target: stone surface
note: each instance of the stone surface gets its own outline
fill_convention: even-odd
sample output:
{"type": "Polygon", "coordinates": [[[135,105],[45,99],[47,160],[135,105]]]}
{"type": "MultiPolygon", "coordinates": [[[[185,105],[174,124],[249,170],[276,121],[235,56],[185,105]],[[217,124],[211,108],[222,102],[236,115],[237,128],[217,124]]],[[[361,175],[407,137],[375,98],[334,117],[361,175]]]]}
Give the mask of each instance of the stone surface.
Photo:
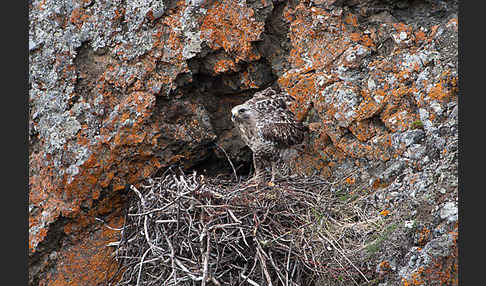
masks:
{"type": "Polygon", "coordinates": [[[339,183],[331,189],[349,192],[369,192],[364,209],[392,210],[384,222],[387,236],[375,252],[363,256],[363,263],[383,285],[445,285],[457,285],[457,128],[458,1],[161,1],[147,0],[71,1],[33,0],[29,7],[29,285],[64,285],[69,280],[74,285],[102,285],[102,273],[111,272],[109,248],[103,246],[117,239],[99,219],[113,227],[120,226],[126,187],[171,166],[204,169],[214,174],[231,171],[226,155],[243,170],[250,163],[251,153],[234,132],[229,116],[232,107],[244,101],[256,91],[271,85],[296,97],[298,103],[292,107],[299,119],[312,126],[303,151],[294,162],[295,172],[322,176],[339,183]],[[387,272],[378,267],[384,260],[393,266],[387,272]]]}

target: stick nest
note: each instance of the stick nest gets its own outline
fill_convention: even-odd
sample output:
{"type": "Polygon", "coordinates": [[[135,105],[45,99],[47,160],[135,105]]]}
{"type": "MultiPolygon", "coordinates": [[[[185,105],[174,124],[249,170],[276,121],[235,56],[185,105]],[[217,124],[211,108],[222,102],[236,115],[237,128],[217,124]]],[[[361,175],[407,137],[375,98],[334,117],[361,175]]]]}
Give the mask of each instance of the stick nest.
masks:
{"type": "Polygon", "coordinates": [[[363,235],[372,225],[359,208],[331,195],[328,190],[329,182],[317,177],[289,177],[273,186],[240,183],[230,179],[206,178],[195,173],[189,174],[169,169],[163,176],[146,180],[138,189],[131,185],[132,196],[129,200],[129,205],[124,227],[121,231],[121,239],[116,245],[115,258],[120,264],[119,279],[116,285],[316,285],[316,281],[340,281],[346,285],[368,282],[364,269],[358,265],[356,251],[362,248],[363,235]]]}

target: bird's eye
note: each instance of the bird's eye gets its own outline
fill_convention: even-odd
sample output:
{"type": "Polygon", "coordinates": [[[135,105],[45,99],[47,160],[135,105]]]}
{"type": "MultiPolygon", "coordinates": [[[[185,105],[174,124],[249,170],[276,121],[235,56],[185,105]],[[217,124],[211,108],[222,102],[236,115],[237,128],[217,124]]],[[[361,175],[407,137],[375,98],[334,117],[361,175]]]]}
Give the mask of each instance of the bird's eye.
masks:
{"type": "Polygon", "coordinates": [[[239,110],[239,113],[243,113],[247,111],[247,109],[243,108],[239,110]]]}

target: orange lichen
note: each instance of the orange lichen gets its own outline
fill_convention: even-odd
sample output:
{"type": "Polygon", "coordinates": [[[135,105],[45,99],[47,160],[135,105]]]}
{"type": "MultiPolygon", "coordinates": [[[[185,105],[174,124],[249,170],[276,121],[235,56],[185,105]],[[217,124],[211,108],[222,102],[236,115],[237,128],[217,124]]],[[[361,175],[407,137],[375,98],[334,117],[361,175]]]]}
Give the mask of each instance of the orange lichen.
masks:
{"type": "MultiPolygon", "coordinates": [[[[98,229],[87,235],[83,235],[77,239],[77,244],[65,247],[58,254],[61,262],[56,265],[56,271],[48,274],[46,278],[39,283],[42,285],[86,285],[87,281],[96,282],[106,281],[116,275],[117,263],[112,260],[111,256],[113,249],[106,246],[109,243],[119,240],[119,232],[99,225],[98,229]]],[[[109,219],[107,223],[112,227],[121,227],[123,223],[123,217],[115,217],[109,219]]]]}
{"type": "Polygon", "coordinates": [[[113,184],[113,191],[118,191],[124,189],[125,189],[125,185],[119,184],[113,184]]]}
{"type": "MultiPolygon", "coordinates": [[[[382,108],[382,104],[379,104],[375,101],[373,99],[370,95],[367,90],[363,89],[362,88],[361,93],[363,99],[358,107],[356,112],[357,114],[356,119],[359,120],[363,120],[369,118],[373,116],[382,108]]],[[[383,97],[385,96],[385,92],[380,89],[375,92],[379,95],[383,97]]]]}
{"type": "Polygon", "coordinates": [[[391,270],[391,267],[389,262],[385,260],[386,261],[383,261],[379,263],[379,267],[380,271],[386,272],[391,270]]]}
{"type": "Polygon", "coordinates": [[[372,38],[371,38],[367,35],[363,35],[360,40],[360,43],[364,46],[372,48],[376,47],[375,46],[375,44],[372,38]]]}
{"type": "Polygon", "coordinates": [[[217,73],[221,73],[231,71],[235,71],[235,64],[233,60],[229,59],[221,59],[215,63],[214,68],[214,72],[217,73]]]}
{"type": "Polygon", "coordinates": [[[412,281],[411,282],[412,284],[410,285],[424,285],[424,282],[422,278],[421,277],[422,272],[424,271],[424,267],[419,267],[419,269],[411,274],[412,281]]]}
{"type": "Polygon", "coordinates": [[[385,217],[389,215],[390,213],[390,211],[385,209],[386,210],[382,210],[380,213],[380,215],[384,216],[385,217]]]}
{"type": "Polygon", "coordinates": [[[96,176],[90,175],[88,176],[87,176],[86,180],[89,184],[93,185],[97,183],[98,179],[96,176]]]}
{"type": "Polygon", "coordinates": [[[352,123],[349,127],[349,130],[355,135],[357,139],[363,142],[364,142],[370,139],[376,135],[376,130],[374,124],[369,120],[365,120],[361,121],[356,121],[352,123]]]}
{"type": "Polygon", "coordinates": [[[458,285],[458,253],[457,242],[458,234],[457,232],[458,224],[456,223],[453,230],[449,233],[452,237],[451,253],[447,256],[431,257],[431,263],[421,267],[410,275],[410,279],[403,278],[402,281],[405,285],[431,285],[431,283],[443,285],[449,285],[454,286],[458,285]]]}
{"type": "MultiPolygon", "coordinates": [[[[324,9],[316,7],[309,8],[301,2],[293,9],[287,8],[284,12],[284,17],[292,20],[289,27],[289,35],[292,46],[288,60],[293,68],[300,68],[309,70],[327,67],[336,59],[336,57],[346,50],[350,43],[349,34],[345,28],[341,17],[334,16],[324,9]],[[321,20],[326,18],[326,21],[321,20]]],[[[306,73],[303,69],[300,73],[306,73]]]]}
{"type": "Polygon", "coordinates": [[[125,16],[125,10],[126,12],[125,8],[121,7],[119,8],[115,10],[114,9],[115,15],[115,17],[113,17],[114,22],[115,21],[119,19],[120,19],[125,16]]]}
{"type": "Polygon", "coordinates": [[[345,23],[353,26],[356,27],[358,26],[358,20],[357,16],[351,13],[347,13],[347,14],[344,19],[345,23]]]}
{"type": "Polygon", "coordinates": [[[39,10],[42,10],[40,11],[44,10],[44,9],[43,5],[44,7],[46,0],[43,0],[39,2],[38,6],[39,10]]]}
{"type": "Polygon", "coordinates": [[[295,113],[296,119],[300,121],[304,120],[306,116],[309,111],[310,107],[308,103],[312,96],[316,92],[315,80],[315,76],[301,75],[294,79],[296,81],[291,88],[288,89],[287,92],[296,99],[290,107],[290,109],[295,113]]]}
{"type": "Polygon", "coordinates": [[[375,190],[379,189],[384,188],[390,184],[378,178],[374,180],[372,184],[372,189],[375,190]]]}
{"type": "Polygon", "coordinates": [[[254,10],[244,5],[239,5],[233,1],[223,1],[221,2],[215,2],[213,6],[209,8],[201,24],[201,39],[205,40],[210,48],[215,50],[222,48],[229,54],[234,54],[236,63],[242,60],[247,60],[251,61],[261,57],[258,53],[252,46],[252,42],[260,39],[260,36],[264,29],[264,23],[254,20],[254,10]]]}
{"type": "Polygon", "coordinates": [[[98,200],[100,196],[100,190],[98,189],[94,189],[92,195],[92,199],[94,200],[98,200]]]}
{"type": "Polygon", "coordinates": [[[396,30],[398,32],[404,32],[411,33],[412,29],[412,27],[404,23],[393,23],[392,25],[396,30]]]}
{"type": "Polygon", "coordinates": [[[350,39],[354,42],[359,42],[361,38],[361,34],[354,32],[356,33],[351,33],[350,35],[350,39]]]}
{"type": "Polygon", "coordinates": [[[345,182],[350,185],[354,184],[356,180],[354,177],[349,177],[345,179],[345,182]]]}
{"type": "Polygon", "coordinates": [[[456,18],[452,18],[452,20],[451,18],[447,24],[447,28],[448,27],[452,26],[455,32],[459,31],[458,30],[458,19],[456,18]]]}
{"type": "Polygon", "coordinates": [[[419,118],[417,114],[407,112],[407,110],[404,110],[390,114],[383,114],[382,117],[383,121],[387,127],[388,128],[393,132],[398,132],[396,131],[402,132],[407,130],[412,124],[414,122],[419,118]]]}
{"type": "Polygon", "coordinates": [[[430,230],[428,228],[424,227],[423,228],[419,235],[418,244],[420,246],[424,246],[430,238],[430,230]]]}
{"type": "Polygon", "coordinates": [[[112,171],[104,173],[104,179],[100,181],[100,187],[104,188],[108,187],[108,186],[113,178],[115,173],[112,171]]]}
{"type": "Polygon", "coordinates": [[[450,77],[448,72],[445,72],[443,76],[440,80],[439,82],[432,86],[432,87],[428,93],[428,97],[437,100],[444,102],[450,101],[456,93],[458,89],[457,86],[457,78],[455,77],[450,77]]]}
{"type": "Polygon", "coordinates": [[[250,73],[247,71],[245,71],[241,73],[241,82],[245,88],[257,88],[259,87],[252,78],[250,73]]]}
{"type": "Polygon", "coordinates": [[[81,7],[77,7],[71,12],[70,21],[73,24],[79,28],[81,28],[84,23],[88,18],[89,20],[90,15],[86,14],[84,9],[81,7]]]}
{"type": "Polygon", "coordinates": [[[418,44],[426,40],[426,34],[421,30],[419,30],[415,32],[415,40],[417,44],[418,44]]]}

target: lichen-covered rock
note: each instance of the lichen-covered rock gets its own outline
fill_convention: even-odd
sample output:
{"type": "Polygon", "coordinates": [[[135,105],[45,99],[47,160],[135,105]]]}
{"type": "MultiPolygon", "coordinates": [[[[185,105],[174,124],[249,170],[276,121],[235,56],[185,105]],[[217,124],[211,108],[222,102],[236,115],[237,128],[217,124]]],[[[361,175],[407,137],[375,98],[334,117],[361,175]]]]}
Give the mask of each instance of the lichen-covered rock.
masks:
{"type": "Polygon", "coordinates": [[[77,285],[95,285],[103,282],[102,273],[111,273],[109,248],[103,246],[116,239],[100,220],[115,228],[123,225],[122,210],[126,187],[175,164],[185,168],[217,166],[216,173],[230,159],[238,166],[250,163],[251,153],[234,132],[229,116],[232,107],[244,101],[254,92],[271,85],[294,96],[296,117],[312,127],[304,150],[292,158],[295,172],[322,176],[337,183],[330,189],[356,192],[361,188],[370,193],[368,203],[378,210],[388,210],[386,239],[362,260],[381,282],[392,285],[420,283],[428,285],[457,283],[457,69],[458,1],[157,1],[151,0],[67,1],[33,0],[29,5],[29,285],[65,285],[68,280],[77,285]]]}

